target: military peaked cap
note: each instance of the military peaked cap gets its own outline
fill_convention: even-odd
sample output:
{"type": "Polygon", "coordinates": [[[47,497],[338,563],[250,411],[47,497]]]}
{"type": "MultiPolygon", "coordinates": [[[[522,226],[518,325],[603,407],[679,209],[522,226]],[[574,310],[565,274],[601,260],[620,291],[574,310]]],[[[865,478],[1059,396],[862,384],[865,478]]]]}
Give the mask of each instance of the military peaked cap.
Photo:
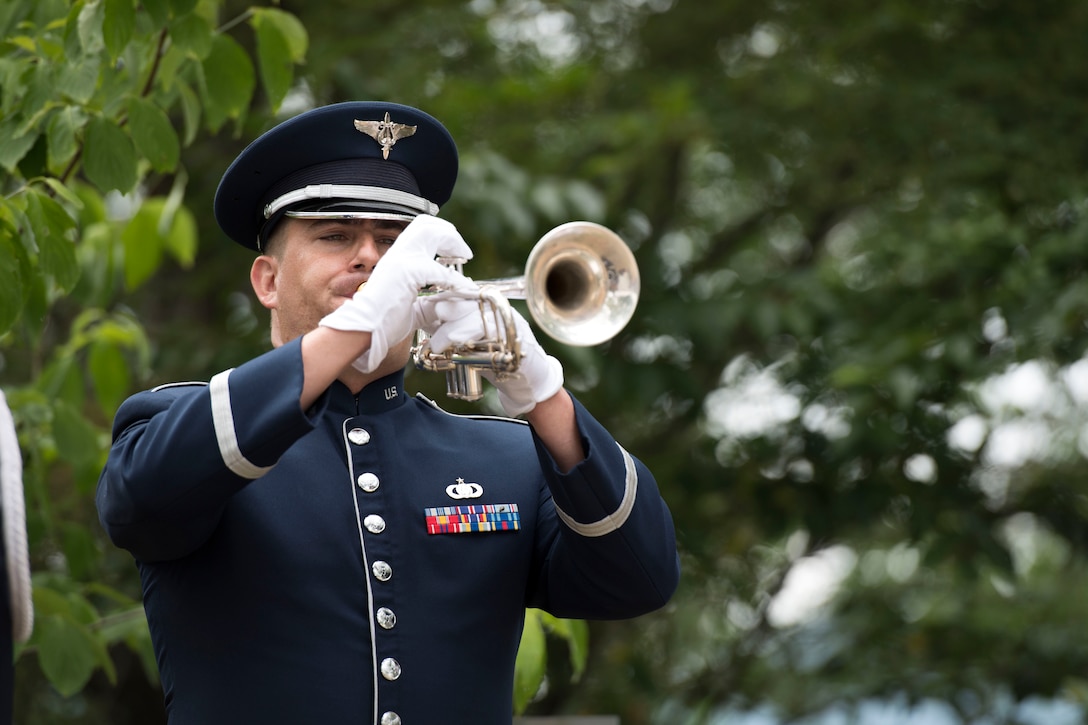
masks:
{"type": "Polygon", "coordinates": [[[273,227],[284,216],[319,218],[376,218],[409,220],[420,214],[436,214],[452,193],[458,170],[458,156],[455,143],[446,128],[432,116],[409,106],[386,102],[344,102],[310,110],[281,123],[256,139],[234,160],[221,179],[214,201],[214,214],[219,225],[233,241],[260,252],[273,227]]]}

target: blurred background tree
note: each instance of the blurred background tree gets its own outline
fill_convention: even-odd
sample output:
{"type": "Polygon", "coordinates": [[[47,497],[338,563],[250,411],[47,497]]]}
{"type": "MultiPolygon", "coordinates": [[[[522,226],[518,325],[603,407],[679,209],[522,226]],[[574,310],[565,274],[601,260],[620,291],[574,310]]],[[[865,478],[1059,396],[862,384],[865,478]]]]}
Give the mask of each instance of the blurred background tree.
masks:
{"type": "MultiPolygon", "coordinates": [[[[126,558],[100,537],[91,499],[111,409],[124,393],[172,379],[205,379],[266,347],[266,323],[244,279],[249,256],[215,228],[211,195],[230,158],[277,119],[329,101],[372,98],[412,103],[444,120],[462,154],[461,180],[443,215],[457,224],[478,254],[467,273],[480,278],[518,274],[531,246],[551,226],[579,217],[614,227],[636,249],[644,294],[634,321],[612,342],[589,351],[554,345],[573,391],[654,470],[673,509],[686,569],[674,603],[658,614],[623,623],[592,623],[588,666],[576,685],[562,656],[550,659],[547,688],[529,710],[536,713],[618,713],[624,723],[1082,722],[1088,709],[1088,630],[1078,594],[1088,588],[1088,6],[1075,0],[423,0],[413,3],[287,0],[255,16],[244,2],[10,2],[0,11],[0,157],[7,214],[0,218],[0,317],[12,328],[0,341],[1,376],[40,479],[28,480],[38,582],[65,595],[37,603],[41,613],[98,622],[85,611],[138,612],[138,590],[126,558]],[[90,156],[82,161],[88,187],[99,188],[50,204],[20,192],[29,181],[65,170],[66,123],[91,142],[91,117],[123,118],[83,91],[120,82],[115,73],[148,64],[122,55],[117,23],[101,21],[109,61],[87,77],[48,88],[20,89],[28,54],[94,46],[96,17],[132,8],[135,34],[168,25],[170,42],[187,42],[188,73],[234,69],[239,56],[273,79],[216,94],[188,75],[180,58],[161,75],[163,93],[128,103],[128,114],[160,110],[180,139],[176,165],[153,166],[157,142],[135,145],[149,160],[107,196],[90,156]],[[161,234],[163,210],[187,210],[191,230],[144,260],[146,240],[161,234]],[[304,56],[291,50],[295,17],[310,40],[304,56]],[[49,118],[49,131],[22,148],[15,142],[49,118]],[[183,85],[213,110],[195,119],[183,85]],[[48,19],[70,18],[30,48],[48,19]],[[263,43],[257,17],[274,17],[263,43]]],[[[46,689],[36,677],[35,650],[18,661],[25,722],[147,722],[160,710],[137,626],[96,641],[90,681],[74,694],[46,689]]],[[[412,373],[408,384],[452,408],[440,377],[412,373]]]]}

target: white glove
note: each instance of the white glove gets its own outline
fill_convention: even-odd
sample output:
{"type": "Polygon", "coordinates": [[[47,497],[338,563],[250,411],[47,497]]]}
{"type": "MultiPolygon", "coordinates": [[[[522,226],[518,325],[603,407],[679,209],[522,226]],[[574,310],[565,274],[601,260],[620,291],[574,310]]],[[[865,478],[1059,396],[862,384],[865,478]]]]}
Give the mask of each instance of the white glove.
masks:
{"type": "MultiPolygon", "coordinates": [[[[507,415],[513,417],[529,412],[539,403],[558,393],[564,382],[562,364],[555,358],[547,354],[537,341],[528,322],[513,308],[516,332],[520,343],[522,356],[517,373],[500,375],[484,370],[481,375],[497,388],[500,402],[507,415]]],[[[429,333],[431,350],[439,353],[453,346],[497,338],[491,315],[481,315],[478,302],[473,299],[455,299],[436,295],[418,299],[416,317],[419,327],[429,333]]]]}
{"type": "MultiPolygon", "coordinates": [[[[482,316],[480,310],[480,302],[476,299],[468,299],[458,296],[440,293],[435,295],[420,297],[414,308],[414,317],[417,328],[427,333],[431,350],[439,354],[450,348],[468,343],[492,339],[496,339],[498,333],[494,328],[492,315],[482,316]]],[[[457,289],[468,291],[474,286],[470,279],[465,279],[469,284],[457,289]]]]}
{"type": "Polygon", "coordinates": [[[372,337],[369,350],[352,363],[361,373],[374,371],[387,355],[390,346],[408,337],[415,328],[413,308],[420,289],[428,285],[448,287],[463,286],[467,278],[435,260],[436,255],[471,259],[472,252],[453,225],[447,221],[428,215],[419,215],[403,230],[389,250],[382,256],[363,288],[341,306],[320,321],[319,325],[340,330],[370,332],[372,337]]]}

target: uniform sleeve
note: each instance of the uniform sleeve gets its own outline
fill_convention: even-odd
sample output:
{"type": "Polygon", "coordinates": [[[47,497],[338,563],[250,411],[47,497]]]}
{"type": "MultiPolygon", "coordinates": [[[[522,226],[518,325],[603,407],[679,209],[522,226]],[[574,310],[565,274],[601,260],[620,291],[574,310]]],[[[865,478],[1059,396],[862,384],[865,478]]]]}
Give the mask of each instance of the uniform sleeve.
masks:
{"type": "Polygon", "coordinates": [[[95,494],[100,521],[115,544],[130,551],[136,559],[147,562],[179,558],[201,546],[214,529],[230,496],[265,474],[297,439],[312,430],[313,424],[298,404],[302,383],[301,344],[296,340],[234,369],[217,374],[208,385],[173,385],[138,394],[124,402],[115,415],[112,446],[95,494]]]}
{"type": "Polygon", "coordinates": [[[658,609],[668,601],[678,585],[680,570],[674,526],[669,511],[648,468],[619,445],[576,399],[576,418],[587,459],[566,474],[560,473],[540,440],[535,442],[552,500],[541,508],[540,575],[529,599],[529,606],[542,608],[557,616],[596,619],[630,618],[658,609]]]}

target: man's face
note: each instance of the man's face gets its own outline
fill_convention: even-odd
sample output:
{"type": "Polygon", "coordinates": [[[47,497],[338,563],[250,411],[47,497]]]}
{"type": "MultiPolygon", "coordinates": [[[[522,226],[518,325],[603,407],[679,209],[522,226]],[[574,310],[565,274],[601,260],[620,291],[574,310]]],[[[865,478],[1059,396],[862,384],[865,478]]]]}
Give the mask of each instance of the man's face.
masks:
{"type": "Polygon", "coordinates": [[[251,280],[260,303],[272,311],[272,343],[278,346],[315,329],[321,319],[353,296],[360,284],[368,279],[378,261],[391,246],[405,226],[404,222],[362,219],[336,220],[318,220],[285,218],[271,237],[269,252],[255,260],[251,280]]]}

